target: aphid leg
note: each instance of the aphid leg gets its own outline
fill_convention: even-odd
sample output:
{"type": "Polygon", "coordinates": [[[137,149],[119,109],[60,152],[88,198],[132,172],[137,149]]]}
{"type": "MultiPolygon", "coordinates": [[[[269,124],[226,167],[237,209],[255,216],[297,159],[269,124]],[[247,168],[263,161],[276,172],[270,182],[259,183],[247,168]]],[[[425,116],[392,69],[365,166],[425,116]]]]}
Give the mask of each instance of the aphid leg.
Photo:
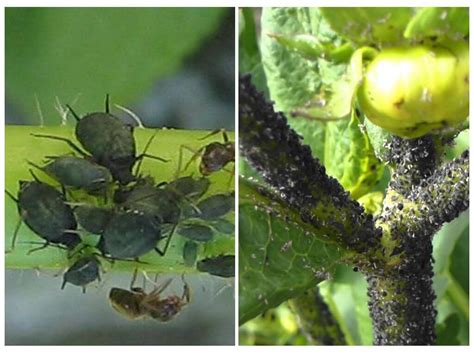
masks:
{"type": "Polygon", "coordinates": [[[156,247],[154,248],[157,253],[161,256],[164,256],[170,244],[170,242],[175,231],[175,228],[176,230],[178,224],[174,224],[172,230],[171,230],[169,235],[167,238],[167,240],[164,248],[162,252],[158,247],[156,247]]]}
{"type": "Polygon", "coordinates": [[[30,174],[31,174],[35,181],[41,183],[41,180],[35,175],[31,169],[29,169],[30,174]]]}
{"type": "Polygon", "coordinates": [[[135,268],[132,277],[130,285],[130,290],[133,290],[134,289],[134,285],[136,281],[138,270],[138,268],[135,268]]]}
{"type": "Polygon", "coordinates": [[[62,285],[61,284],[61,289],[62,291],[65,287],[67,283],[66,279],[64,279],[62,285]]]}
{"type": "Polygon", "coordinates": [[[7,253],[13,251],[15,247],[17,237],[19,229],[20,229],[23,219],[21,218],[19,218],[19,219],[15,227],[15,228],[12,239],[11,248],[7,253]]]}
{"type": "Polygon", "coordinates": [[[224,142],[228,142],[228,137],[226,132],[225,129],[224,129],[218,128],[220,129],[216,129],[205,136],[201,138],[198,139],[200,140],[204,140],[221,132],[222,132],[223,136],[224,142]]]}
{"type": "Polygon", "coordinates": [[[171,160],[163,158],[156,156],[145,153],[142,153],[136,157],[136,161],[141,160],[146,157],[147,158],[149,158],[161,161],[162,162],[168,162],[171,160]]]}
{"type": "MultiPolygon", "coordinates": [[[[146,154],[146,153],[152,142],[158,132],[158,130],[156,130],[153,134],[148,140],[143,150],[142,154],[146,154]]],[[[139,161],[135,172],[135,176],[138,176],[141,166],[142,162],[143,159],[138,159],[138,157],[137,156],[136,161],[139,161]]]]}
{"type": "Polygon", "coordinates": [[[109,96],[108,92],[106,95],[105,102],[105,111],[107,114],[110,113],[109,97],[109,96]]]}
{"type": "Polygon", "coordinates": [[[44,171],[44,168],[31,161],[27,160],[27,163],[37,169],[41,171],[44,171]]]}
{"type": "Polygon", "coordinates": [[[33,253],[34,252],[47,248],[50,244],[50,243],[48,240],[45,244],[44,242],[43,245],[41,247],[35,248],[32,249],[27,252],[27,255],[29,255],[33,253]]]}
{"type": "Polygon", "coordinates": [[[85,294],[86,292],[86,287],[84,286],[82,286],[82,290],[83,292],[81,293],[85,294]]]}
{"type": "Polygon", "coordinates": [[[182,274],[181,278],[183,282],[184,286],[183,289],[183,293],[181,297],[181,300],[186,300],[186,303],[189,303],[190,301],[190,288],[184,277],[184,274],[182,274]]]}
{"type": "Polygon", "coordinates": [[[83,156],[86,156],[89,155],[80,148],[73,142],[69,139],[67,138],[50,135],[42,134],[36,134],[32,133],[31,135],[35,137],[41,138],[45,138],[62,141],[66,142],[71,148],[83,156]]]}

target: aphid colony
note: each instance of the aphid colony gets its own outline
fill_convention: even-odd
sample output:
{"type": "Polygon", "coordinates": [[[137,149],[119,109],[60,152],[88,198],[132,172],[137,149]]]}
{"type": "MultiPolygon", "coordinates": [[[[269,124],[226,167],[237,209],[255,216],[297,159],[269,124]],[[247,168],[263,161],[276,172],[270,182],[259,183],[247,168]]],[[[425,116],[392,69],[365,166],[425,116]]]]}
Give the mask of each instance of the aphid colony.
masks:
{"type": "MultiPolygon", "coordinates": [[[[206,176],[198,177],[189,176],[177,177],[172,181],[156,183],[153,177],[143,175],[139,172],[142,159],[149,158],[166,163],[168,160],[145,153],[155,135],[150,138],[142,154],[137,155],[133,127],[123,122],[109,112],[109,100],[107,95],[104,113],[90,113],[81,118],[68,106],[76,120],[75,135],[81,146],[66,138],[35,133],[36,138],[64,141],[74,151],[67,155],[46,157],[46,165],[29,162],[32,167],[54,179],[58,185],[53,186],[40,180],[34,171],[30,170],[33,180],[20,182],[17,196],[6,192],[17,204],[20,219],[14,231],[11,248],[15,247],[17,235],[22,222],[44,241],[42,246],[29,252],[53,246],[66,250],[71,265],[64,274],[62,288],[68,283],[84,288],[90,283],[100,279],[101,258],[112,263],[116,260],[142,262],[139,258],[153,250],[163,257],[166,253],[173,235],[177,234],[186,239],[183,249],[183,264],[189,267],[196,267],[199,271],[223,277],[234,277],[234,255],[223,255],[198,261],[196,266],[199,245],[213,240],[215,233],[228,234],[234,233],[234,224],[227,219],[234,208],[234,193],[220,193],[205,197],[211,184],[207,175],[219,170],[234,159],[233,142],[229,142],[226,133],[224,144],[214,142],[200,149],[191,160],[201,157],[200,172],[206,176]],[[98,236],[94,246],[82,236],[90,234],[98,236]]],[[[147,294],[144,289],[131,286],[130,290],[114,288],[110,291],[109,300],[114,309],[131,319],[147,317],[163,321],[171,320],[190,299],[189,287],[184,280],[184,291],[181,297],[173,295],[163,299],[159,296],[169,286],[170,279],[147,294]]]]}

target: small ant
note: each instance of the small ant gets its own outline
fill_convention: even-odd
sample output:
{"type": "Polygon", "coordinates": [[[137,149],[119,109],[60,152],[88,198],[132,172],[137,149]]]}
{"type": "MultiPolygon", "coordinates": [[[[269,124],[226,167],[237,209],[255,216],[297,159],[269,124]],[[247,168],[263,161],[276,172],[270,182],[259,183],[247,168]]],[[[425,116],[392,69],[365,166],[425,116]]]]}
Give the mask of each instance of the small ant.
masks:
{"type": "MultiPolygon", "coordinates": [[[[183,149],[186,149],[194,153],[193,155],[184,168],[186,171],[190,164],[200,156],[201,160],[199,167],[199,170],[202,175],[207,176],[213,173],[224,169],[227,164],[231,162],[235,162],[235,142],[229,140],[227,133],[224,129],[218,129],[213,131],[204,137],[203,137],[198,140],[204,140],[221,132],[223,137],[224,143],[217,142],[213,142],[200,148],[196,151],[193,149],[186,146],[181,146],[177,173],[180,174],[183,149]]],[[[235,169],[235,166],[232,174],[232,176],[235,169]]]]}
{"type": "Polygon", "coordinates": [[[161,285],[155,288],[151,293],[147,294],[143,288],[137,287],[131,287],[131,291],[124,289],[116,288],[112,288],[109,294],[109,300],[113,308],[124,317],[132,320],[141,319],[149,317],[162,322],[166,322],[174,318],[181,310],[185,306],[190,302],[190,289],[183,276],[182,278],[184,285],[182,296],[172,295],[160,300],[160,295],[169,285],[173,279],[168,279],[161,285]]]}

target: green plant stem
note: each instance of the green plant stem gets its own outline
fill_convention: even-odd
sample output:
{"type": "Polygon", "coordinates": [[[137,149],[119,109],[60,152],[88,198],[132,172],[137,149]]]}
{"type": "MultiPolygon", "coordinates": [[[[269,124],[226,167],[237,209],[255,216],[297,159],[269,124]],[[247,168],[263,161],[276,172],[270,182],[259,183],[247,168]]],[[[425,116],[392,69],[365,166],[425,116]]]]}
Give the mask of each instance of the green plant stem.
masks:
{"type": "Polygon", "coordinates": [[[296,315],[300,326],[308,339],[315,345],[345,345],[346,343],[341,329],[321,296],[317,287],[308,290],[299,296],[288,301],[289,305],[296,315]]]}
{"type": "MultiPolygon", "coordinates": [[[[6,140],[6,167],[5,188],[15,196],[18,190],[18,181],[23,180],[32,180],[27,160],[42,165],[46,156],[55,156],[72,153],[70,147],[64,142],[32,137],[31,132],[66,137],[75,141],[73,128],[66,126],[48,127],[26,126],[6,126],[5,134],[6,140]]],[[[204,140],[199,140],[208,134],[208,131],[196,131],[159,129],[147,153],[170,160],[166,163],[148,159],[143,161],[141,172],[153,176],[157,183],[172,180],[177,172],[180,147],[185,145],[196,150],[212,141],[221,140],[217,135],[204,140]]],[[[44,242],[24,224],[20,228],[17,245],[13,251],[6,254],[5,261],[6,268],[17,269],[62,269],[68,267],[69,262],[65,251],[51,247],[29,254],[28,251],[35,247],[27,242],[44,242]]],[[[193,267],[184,266],[182,251],[185,240],[179,236],[174,236],[167,253],[163,258],[153,251],[139,259],[146,263],[124,262],[116,262],[112,265],[106,262],[102,263],[105,268],[110,266],[113,270],[132,271],[137,267],[144,271],[153,272],[192,273],[198,271],[193,267]]],[[[217,255],[234,253],[234,236],[218,234],[213,240],[199,247],[198,259],[217,255]]],[[[5,242],[6,250],[10,249],[14,229],[19,219],[17,206],[9,197],[5,196],[5,242]]],[[[231,188],[229,173],[224,171],[210,175],[211,185],[208,194],[227,191],[231,188]]],[[[134,134],[137,144],[137,152],[141,152],[149,138],[155,133],[156,129],[144,129],[136,128],[134,134]]],[[[195,160],[185,172],[181,172],[180,176],[192,175],[199,176],[198,168],[199,160],[195,160]]],[[[34,173],[43,181],[58,186],[56,182],[40,171],[34,173]]],[[[183,167],[193,155],[190,151],[184,151],[183,167]]],[[[97,243],[97,236],[83,236],[89,243],[97,243]]],[[[231,140],[234,134],[230,134],[231,140]]]]}

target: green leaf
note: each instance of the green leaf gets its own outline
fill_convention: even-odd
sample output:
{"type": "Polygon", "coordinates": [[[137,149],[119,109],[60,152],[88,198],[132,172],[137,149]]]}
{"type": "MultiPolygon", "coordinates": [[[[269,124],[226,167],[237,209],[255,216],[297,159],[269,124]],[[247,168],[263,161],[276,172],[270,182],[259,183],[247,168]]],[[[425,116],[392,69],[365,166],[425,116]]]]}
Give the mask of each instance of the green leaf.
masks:
{"type": "Polygon", "coordinates": [[[306,339],[301,333],[295,316],[286,303],[265,312],[261,315],[243,324],[239,329],[239,345],[309,345],[306,339]]]}
{"type": "Polygon", "coordinates": [[[7,8],[5,18],[5,33],[6,63],[5,70],[7,98],[23,116],[24,122],[39,124],[36,98],[40,105],[45,123],[52,125],[60,123],[60,117],[53,107],[57,99],[62,104],[71,103],[78,113],[93,111],[103,107],[103,100],[106,93],[110,93],[113,101],[128,104],[142,96],[158,79],[177,70],[185,58],[199,48],[203,40],[216,29],[224,12],[221,8],[7,8]]]}
{"type": "MultiPolygon", "coordinates": [[[[282,45],[271,36],[275,34],[284,35],[304,34],[315,35],[321,41],[337,41],[336,37],[321,19],[319,14],[319,10],[314,8],[263,8],[261,23],[262,27],[261,46],[262,60],[271,97],[275,102],[277,110],[281,110],[288,114],[296,108],[301,107],[319,93],[323,83],[318,63],[323,62],[323,58],[317,61],[306,59],[298,53],[282,45]]],[[[343,73],[346,65],[338,65],[339,72],[343,73]]]]}
{"type": "MultiPolygon", "coordinates": [[[[5,129],[5,161],[6,165],[5,188],[15,197],[19,187],[19,180],[32,180],[27,159],[41,165],[46,156],[57,156],[70,153],[70,147],[64,142],[32,137],[30,133],[38,133],[54,135],[73,139],[74,133],[73,128],[68,126],[55,127],[15,126],[8,125],[5,129]]],[[[157,182],[172,180],[178,166],[179,147],[184,144],[197,149],[216,139],[198,140],[208,133],[204,131],[159,130],[148,151],[149,154],[162,157],[171,161],[165,163],[150,159],[144,160],[140,171],[153,175],[157,182]]],[[[23,224],[20,229],[15,249],[5,255],[5,267],[17,269],[53,269],[57,270],[69,267],[66,252],[52,246],[28,255],[28,251],[38,245],[25,244],[25,242],[45,242],[23,224]]],[[[173,239],[166,255],[162,257],[152,251],[140,259],[148,264],[136,264],[132,262],[114,262],[113,270],[121,270],[132,271],[137,265],[140,269],[152,272],[197,272],[195,268],[185,266],[182,253],[186,239],[176,235],[173,239]]],[[[213,240],[200,247],[198,254],[198,259],[233,253],[235,240],[234,235],[216,233],[213,240]]],[[[13,233],[19,218],[16,203],[5,195],[5,250],[10,249],[13,233]]],[[[230,177],[227,172],[223,171],[212,175],[211,180],[210,194],[229,190],[228,182],[230,177]]],[[[135,129],[134,134],[137,144],[137,151],[142,152],[147,141],[157,130],[151,129],[135,129]]],[[[36,175],[43,181],[58,187],[56,182],[41,172],[35,171],[36,175]]],[[[197,174],[198,170],[197,164],[192,164],[184,174],[197,174]]],[[[83,235],[91,243],[97,243],[97,236],[83,235]]],[[[190,153],[184,159],[190,159],[192,154],[190,153]]],[[[112,267],[104,262],[104,267],[112,267]]],[[[234,134],[229,133],[232,140],[234,134]]],[[[97,202],[93,197],[91,202],[97,202]]]]}
{"type": "Polygon", "coordinates": [[[453,345],[458,343],[465,344],[467,343],[465,330],[468,326],[469,308],[468,289],[463,288],[468,286],[468,249],[465,243],[468,243],[469,229],[468,210],[450,223],[445,225],[435,236],[433,242],[433,256],[435,261],[434,268],[435,275],[434,280],[434,287],[437,298],[436,304],[438,309],[437,326],[438,335],[444,343],[453,345]],[[447,323],[452,314],[456,314],[460,323],[459,331],[454,336],[451,328],[447,323]]]}
{"type": "Polygon", "coordinates": [[[248,73],[252,75],[252,82],[258,89],[268,95],[268,89],[266,84],[266,80],[261,59],[260,50],[258,44],[253,10],[250,8],[239,8],[239,73],[248,73]]]}
{"type": "Polygon", "coordinates": [[[384,45],[393,44],[397,43],[403,40],[403,32],[407,23],[412,17],[414,12],[414,8],[392,7],[370,7],[372,8],[356,7],[339,8],[323,7],[321,13],[330,25],[332,29],[345,38],[359,45],[368,45],[380,47],[384,45]]]}
{"type": "Polygon", "coordinates": [[[459,331],[460,326],[460,322],[459,318],[457,314],[451,314],[446,320],[443,324],[438,324],[436,330],[437,338],[436,345],[459,345],[459,341],[456,339],[459,331]]]}
{"type": "Polygon", "coordinates": [[[450,37],[459,40],[469,34],[469,7],[429,7],[420,9],[408,24],[404,33],[404,37],[410,39],[420,40],[424,38],[435,36],[442,37],[450,37]]]}
{"type": "Polygon", "coordinates": [[[359,121],[351,111],[354,92],[362,75],[362,66],[364,58],[373,54],[370,50],[364,49],[354,54],[350,73],[346,75],[347,65],[334,64],[322,59],[311,61],[306,59],[291,49],[280,44],[265,33],[291,34],[306,33],[316,36],[322,43],[330,39],[336,43],[340,42],[321,17],[318,9],[280,8],[276,9],[264,9],[262,17],[262,56],[270,94],[277,108],[282,110],[289,116],[295,112],[301,115],[325,118],[346,117],[334,122],[320,122],[301,118],[289,118],[290,125],[304,137],[304,143],[310,145],[314,156],[318,158],[327,169],[328,174],[338,179],[345,188],[351,192],[352,197],[357,199],[371,190],[383,173],[383,167],[376,159],[367,135],[359,127],[359,121]],[[325,94],[328,102],[318,108],[315,102],[322,99],[325,92],[330,92],[334,94],[325,94]]]}
{"type": "Polygon", "coordinates": [[[295,297],[307,289],[316,285],[331,272],[336,264],[341,262],[342,258],[350,256],[348,252],[332,242],[319,238],[312,227],[299,222],[298,215],[279,203],[261,195],[255,187],[241,179],[239,187],[239,321],[241,325],[268,309],[275,307],[286,300],[295,297]]]}
{"type": "Polygon", "coordinates": [[[451,261],[449,269],[452,277],[457,280],[458,283],[462,288],[466,294],[469,294],[469,268],[467,267],[469,264],[469,229],[466,225],[466,227],[459,238],[455,246],[451,256],[451,261]]]}
{"type": "Polygon", "coordinates": [[[344,331],[347,339],[351,339],[351,344],[372,345],[372,321],[370,317],[368,306],[367,283],[362,273],[354,272],[352,267],[339,264],[333,280],[326,281],[319,286],[324,289],[325,298],[332,304],[332,309],[333,313],[338,315],[339,319],[339,324],[344,331]]]}

